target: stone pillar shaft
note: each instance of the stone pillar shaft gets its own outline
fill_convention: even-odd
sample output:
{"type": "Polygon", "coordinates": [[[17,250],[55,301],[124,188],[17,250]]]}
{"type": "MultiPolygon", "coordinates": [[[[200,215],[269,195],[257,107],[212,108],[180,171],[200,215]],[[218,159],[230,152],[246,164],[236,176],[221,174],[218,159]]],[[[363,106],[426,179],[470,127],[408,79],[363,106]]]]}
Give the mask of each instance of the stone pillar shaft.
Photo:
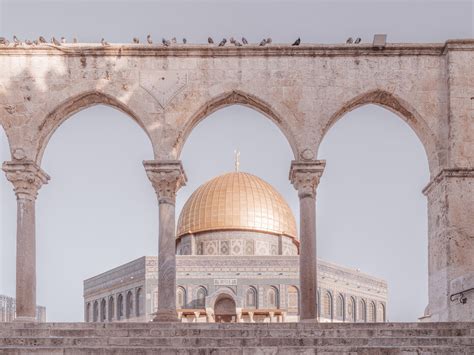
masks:
{"type": "Polygon", "coordinates": [[[144,164],[147,174],[152,183],[158,198],[159,208],[159,242],[158,265],[158,309],[154,321],[178,321],[178,316],[176,310],[176,244],[175,205],[176,193],[180,187],[186,183],[186,177],[183,170],[181,162],[176,160],[166,160],[164,161],[145,161],[144,164]]]}
{"type": "Polygon", "coordinates": [[[325,166],[325,161],[307,160],[305,161],[293,161],[291,166],[290,177],[291,182],[297,190],[300,201],[300,287],[301,300],[300,320],[317,320],[317,264],[316,241],[316,189],[325,166]]]}
{"type": "Polygon", "coordinates": [[[49,180],[49,176],[42,171],[40,167],[31,161],[10,161],[4,163],[2,168],[6,174],[7,179],[13,184],[15,193],[17,198],[17,234],[16,277],[16,320],[21,321],[36,321],[36,252],[35,229],[35,202],[39,188],[49,180]]]}

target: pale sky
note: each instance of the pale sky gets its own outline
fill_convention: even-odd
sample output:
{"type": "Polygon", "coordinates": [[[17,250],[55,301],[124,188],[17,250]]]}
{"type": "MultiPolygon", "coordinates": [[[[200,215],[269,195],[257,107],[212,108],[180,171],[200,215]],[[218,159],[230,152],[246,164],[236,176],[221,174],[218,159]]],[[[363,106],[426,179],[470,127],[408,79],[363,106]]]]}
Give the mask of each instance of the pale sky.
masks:
{"type": "MultiPolygon", "coordinates": [[[[53,136],[45,152],[42,167],[51,177],[50,183],[41,189],[37,202],[37,242],[38,302],[47,307],[48,321],[83,321],[82,280],[141,256],[157,254],[158,215],[156,198],[141,161],[153,158],[150,143],[141,128],[124,114],[109,107],[96,106],[75,114],[61,126],[53,136]]],[[[185,37],[191,42],[204,43],[210,34],[216,38],[244,35],[252,41],[271,36],[275,42],[290,42],[300,35],[304,42],[341,43],[350,35],[370,42],[374,33],[387,33],[391,42],[442,42],[450,38],[473,38],[473,6],[471,1],[366,1],[204,1],[102,1],[26,1],[0,0],[0,37],[16,35],[22,38],[76,36],[82,41],[99,41],[103,36],[110,42],[129,42],[134,35],[143,38],[150,32],[154,38],[185,37]]],[[[387,280],[389,287],[388,319],[394,321],[414,321],[422,315],[427,302],[427,219],[426,200],[421,191],[429,181],[427,158],[422,145],[412,130],[397,116],[383,108],[368,105],[346,114],[327,134],[320,149],[318,158],[327,160],[327,166],[318,189],[317,222],[318,256],[322,259],[360,270],[387,280]]],[[[284,136],[274,124],[258,112],[241,106],[232,106],[218,111],[199,124],[188,139],[181,157],[189,182],[178,194],[177,213],[194,189],[211,178],[233,169],[233,152],[237,147],[241,152],[241,169],[259,176],[277,188],[287,200],[298,220],[298,197],[287,177],[293,155],[284,136]]],[[[11,184],[0,173],[0,294],[15,295],[15,251],[16,203],[11,184]]],[[[0,127],[0,161],[10,160],[5,134],[0,127]]]]}

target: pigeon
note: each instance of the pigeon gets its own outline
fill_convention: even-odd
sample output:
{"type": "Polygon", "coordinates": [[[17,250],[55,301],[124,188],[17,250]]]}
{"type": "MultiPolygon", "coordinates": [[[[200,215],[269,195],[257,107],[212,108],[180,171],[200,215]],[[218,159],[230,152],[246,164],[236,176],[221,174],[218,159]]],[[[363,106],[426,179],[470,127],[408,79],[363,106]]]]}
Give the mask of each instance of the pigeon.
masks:
{"type": "Polygon", "coordinates": [[[150,34],[148,34],[147,37],[147,43],[149,44],[153,44],[153,42],[150,34]]]}
{"type": "Polygon", "coordinates": [[[138,38],[136,37],[133,38],[133,43],[135,44],[139,44],[140,42],[138,38]]]}
{"type": "Polygon", "coordinates": [[[242,46],[242,45],[237,39],[235,42],[234,40],[234,45],[238,47],[242,46]]]}
{"type": "Polygon", "coordinates": [[[66,43],[66,41],[65,37],[61,37],[61,43],[66,43]]]}
{"type": "Polygon", "coordinates": [[[234,45],[235,41],[234,37],[230,37],[229,41],[232,45],[233,43],[234,45]]]}
{"type": "Polygon", "coordinates": [[[182,39],[183,44],[186,44],[187,43],[187,39],[185,38],[182,39]]]}
{"type": "Polygon", "coordinates": [[[214,44],[214,42],[212,38],[210,37],[208,37],[208,43],[210,44],[214,44]]]}
{"type": "Polygon", "coordinates": [[[33,43],[33,42],[29,40],[25,40],[25,44],[28,45],[32,45],[33,43]]]}
{"type": "Polygon", "coordinates": [[[172,45],[173,44],[176,44],[177,42],[176,36],[175,38],[174,36],[171,40],[172,45]]]}
{"type": "Polygon", "coordinates": [[[247,39],[244,37],[242,37],[242,43],[245,45],[249,44],[248,43],[247,39]]]}
{"type": "Polygon", "coordinates": [[[55,46],[59,46],[62,44],[53,36],[51,40],[51,41],[55,46]]]}
{"type": "Polygon", "coordinates": [[[39,36],[39,38],[38,39],[40,43],[46,43],[47,42],[45,38],[43,36],[39,36]]]}
{"type": "Polygon", "coordinates": [[[361,38],[359,37],[355,39],[357,40],[354,41],[354,44],[358,44],[361,43],[361,38]]]}
{"type": "Polygon", "coordinates": [[[7,46],[9,43],[9,41],[4,37],[0,37],[0,45],[2,45],[7,46]]]}
{"type": "Polygon", "coordinates": [[[36,47],[37,44],[38,46],[39,44],[38,40],[34,40],[33,43],[36,47]]]}
{"type": "Polygon", "coordinates": [[[13,39],[15,46],[20,45],[21,45],[21,41],[18,39],[16,35],[15,36],[14,34],[13,39]]]}
{"type": "Polygon", "coordinates": [[[346,44],[352,44],[353,43],[353,39],[354,38],[350,37],[346,40],[346,44]]]}
{"type": "Polygon", "coordinates": [[[219,44],[218,46],[221,47],[225,45],[227,41],[225,37],[223,40],[222,38],[222,40],[219,44]]]}
{"type": "Polygon", "coordinates": [[[104,46],[108,46],[109,44],[103,37],[101,40],[101,45],[104,46]]]}
{"type": "Polygon", "coordinates": [[[301,40],[298,36],[298,39],[291,45],[294,46],[299,46],[301,42],[301,40]]]}
{"type": "Polygon", "coordinates": [[[272,42],[272,38],[270,37],[269,37],[266,39],[266,43],[269,44],[273,43],[272,42]]]}
{"type": "Polygon", "coordinates": [[[73,43],[78,43],[78,40],[75,36],[73,39],[73,43]]]}
{"type": "Polygon", "coordinates": [[[265,46],[267,44],[267,40],[265,39],[263,39],[259,44],[259,46],[265,46]]]}
{"type": "Polygon", "coordinates": [[[170,45],[170,41],[169,41],[164,38],[162,38],[162,44],[165,46],[169,46],[170,45]]]}

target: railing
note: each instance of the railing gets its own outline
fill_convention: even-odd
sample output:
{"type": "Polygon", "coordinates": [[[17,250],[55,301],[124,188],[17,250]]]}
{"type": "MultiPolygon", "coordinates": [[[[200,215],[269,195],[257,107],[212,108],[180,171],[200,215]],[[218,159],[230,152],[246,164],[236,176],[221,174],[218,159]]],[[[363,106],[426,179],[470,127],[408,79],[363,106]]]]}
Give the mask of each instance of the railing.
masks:
{"type": "Polygon", "coordinates": [[[453,302],[457,300],[462,304],[464,304],[467,302],[467,298],[465,295],[465,293],[472,291],[474,291],[474,288],[471,288],[455,293],[450,296],[450,300],[453,302]]]}

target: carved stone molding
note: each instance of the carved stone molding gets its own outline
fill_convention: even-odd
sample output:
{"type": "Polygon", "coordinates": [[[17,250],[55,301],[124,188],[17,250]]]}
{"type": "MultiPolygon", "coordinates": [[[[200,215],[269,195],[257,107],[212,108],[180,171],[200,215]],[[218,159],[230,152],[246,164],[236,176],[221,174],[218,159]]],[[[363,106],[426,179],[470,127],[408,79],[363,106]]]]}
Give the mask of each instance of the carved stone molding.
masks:
{"type": "Polygon", "coordinates": [[[421,192],[426,196],[430,193],[433,187],[442,181],[447,178],[474,178],[474,168],[445,168],[440,171],[428,184],[421,192]]]}
{"type": "Polygon", "coordinates": [[[34,161],[23,161],[19,162],[13,161],[8,161],[3,163],[2,169],[6,174],[7,179],[14,185],[14,189],[17,199],[35,200],[37,196],[38,192],[42,185],[47,183],[51,179],[34,161]]]}
{"type": "Polygon", "coordinates": [[[294,160],[296,161],[292,161],[290,171],[289,178],[294,187],[298,191],[298,195],[300,199],[306,197],[316,198],[316,190],[325,167],[325,161],[321,160],[310,160],[300,161],[294,160]]]}
{"type": "Polygon", "coordinates": [[[187,73],[185,72],[173,70],[166,70],[160,71],[156,70],[148,71],[145,70],[140,72],[139,82],[141,87],[149,93],[160,105],[164,109],[172,100],[187,84],[187,73]]]}
{"type": "Polygon", "coordinates": [[[176,194],[179,189],[186,184],[187,178],[184,172],[182,164],[180,160],[163,160],[159,161],[144,161],[143,163],[148,177],[152,183],[153,186],[158,197],[159,203],[169,203],[174,204],[175,202],[176,194]]]}

